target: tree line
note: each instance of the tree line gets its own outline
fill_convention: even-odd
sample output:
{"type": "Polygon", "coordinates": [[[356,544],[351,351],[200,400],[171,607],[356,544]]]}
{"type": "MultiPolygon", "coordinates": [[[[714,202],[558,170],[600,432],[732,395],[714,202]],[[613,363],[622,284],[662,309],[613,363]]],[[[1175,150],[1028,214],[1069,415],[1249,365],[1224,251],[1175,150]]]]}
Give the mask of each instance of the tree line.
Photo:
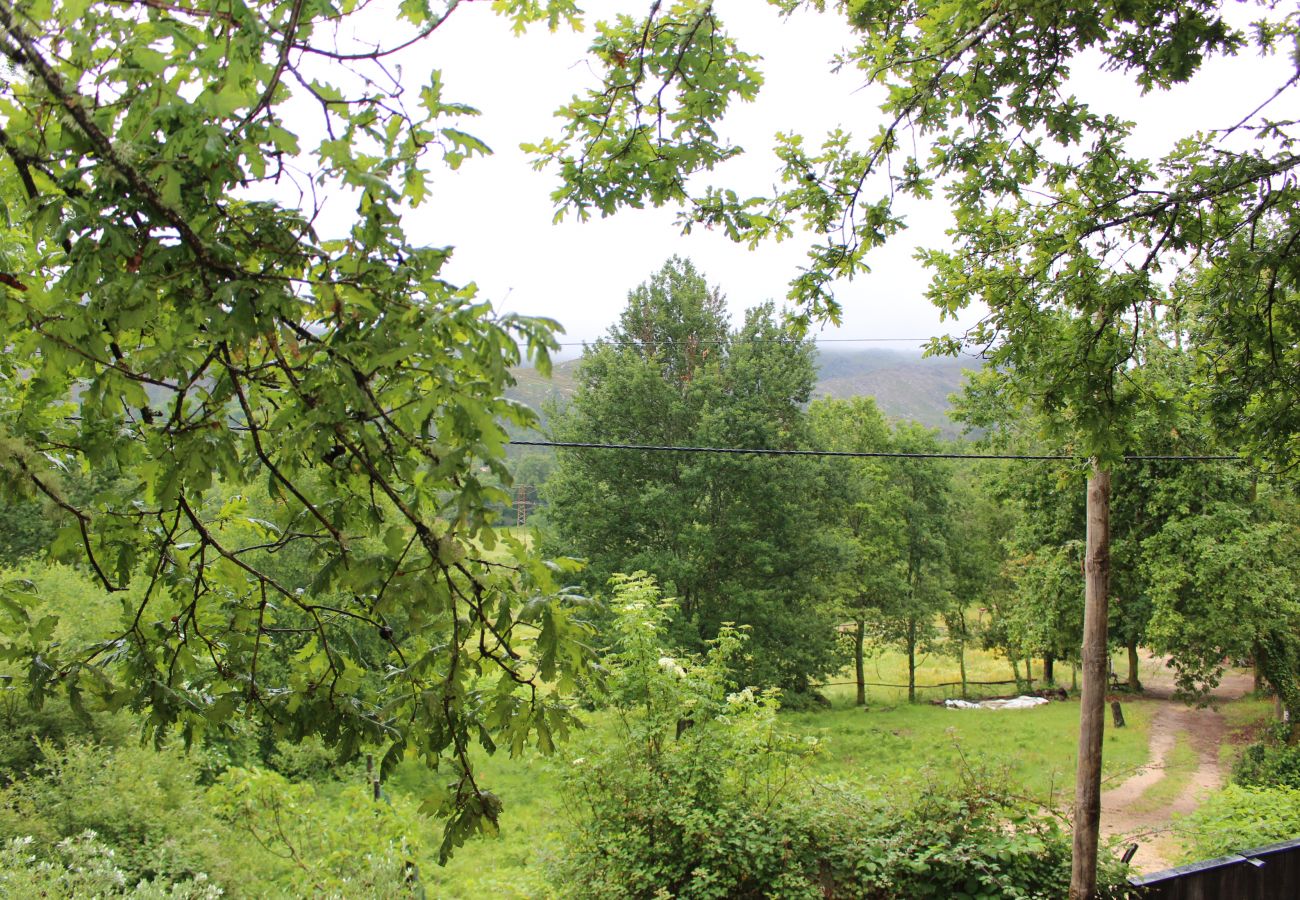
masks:
{"type": "MultiPolygon", "coordinates": [[[[867,702],[863,659],[874,647],[895,646],[908,658],[908,699],[916,700],[918,654],[944,652],[962,661],[969,645],[1005,654],[1017,678],[1051,684],[1061,677],[1059,664],[1078,666],[1082,627],[1083,467],[1075,459],[957,461],[933,458],[828,458],[561,448],[545,494],[544,549],[588,560],[582,583],[596,594],[616,572],[650,571],[679,603],[669,632],[684,649],[699,652],[726,625],[742,625],[751,633],[738,683],[782,688],[787,705],[813,703],[817,684],[835,678],[852,659],[859,703],[867,702]]],[[[728,324],[722,294],[689,261],[673,258],[632,293],[618,323],[584,352],[572,401],[552,418],[553,437],[561,442],[915,454],[994,452],[1032,456],[1068,456],[1071,447],[1044,443],[1032,420],[990,403],[982,389],[989,373],[975,374],[957,405],[958,416],[989,431],[980,444],[940,442],[935,433],[910,422],[888,422],[870,398],[814,399],[815,347],[781,332],[770,305],[756,306],[735,329],[728,324]]],[[[1271,689],[1284,699],[1294,688],[1296,668],[1273,664],[1275,641],[1295,645],[1292,594],[1300,571],[1292,561],[1296,507],[1292,488],[1237,462],[1204,459],[1227,452],[1210,425],[1157,402],[1137,415],[1145,426],[1125,454],[1141,457],[1115,466],[1111,643],[1129,655],[1125,683],[1139,691],[1138,648],[1169,654],[1183,688],[1194,696],[1211,689],[1226,663],[1253,663],[1271,689]]],[[[1135,373],[1151,396],[1173,397],[1187,378],[1188,355],[1161,345],[1135,373]]]]}

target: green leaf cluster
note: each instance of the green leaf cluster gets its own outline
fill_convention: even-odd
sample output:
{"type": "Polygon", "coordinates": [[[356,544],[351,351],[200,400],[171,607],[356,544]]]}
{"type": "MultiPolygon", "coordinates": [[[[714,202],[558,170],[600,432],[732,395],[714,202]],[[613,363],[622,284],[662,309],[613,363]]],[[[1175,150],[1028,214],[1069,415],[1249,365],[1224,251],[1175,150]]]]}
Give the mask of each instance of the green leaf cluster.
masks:
{"type": "MultiPolygon", "coordinates": [[[[22,672],[33,703],[60,689],[78,709],[141,710],[155,741],[229,734],[248,719],[280,739],[316,734],[348,756],[377,748],[388,768],[410,755],[445,771],[448,790],[430,804],[450,824],[443,854],[480,828],[493,829],[502,802],[475,780],[470,747],[549,747],[573,723],[567,692],[588,661],[584,601],[563,592],[567,563],[545,561],[495,526],[509,476],[503,456],[509,428],[532,425],[535,415],[506,398],[511,366],[528,356],[546,371],[556,322],[498,314],[468,286],[451,285],[441,273],[451,249],[424,245],[405,233],[402,210],[427,201],[439,158],[450,169],[489,148],[464,128],[475,109],[449,98],[438,72],[428,72],[415,103],[395,75],[403,48],[442,27],[457,4],[401,3],[409,41],[350,46],[338,36],[366,27],[366,4],[320,0],[127,4],[0,1],[0,52],[8,69],[0,94],[0,485],[24,554],[39,537],[53,559],[80,563],[118,606],[100,631],[78,640],[56,640],[60,620],[78,615],[71,599],[30,616],[21,589],[5,592],[3,654],[7,672],[22,672]],[[334,234],[316,228],[323,197],[354,205],[352,221],[334,234]],[[48,522],[31,523],[38,500],[48,522]]],[[[572,3],[497,2],[515,22],[575,20],[572,3]]]]}

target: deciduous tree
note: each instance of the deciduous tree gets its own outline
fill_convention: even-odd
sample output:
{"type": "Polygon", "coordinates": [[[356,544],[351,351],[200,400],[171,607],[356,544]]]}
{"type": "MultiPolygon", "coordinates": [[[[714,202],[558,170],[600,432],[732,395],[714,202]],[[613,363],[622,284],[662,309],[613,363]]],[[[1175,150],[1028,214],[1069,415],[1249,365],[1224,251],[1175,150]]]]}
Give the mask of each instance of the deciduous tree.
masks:
{"type": "MultiPolygon", "coordinates": [[[[750,628],[746,665],[738,675],[745,684],[783,687],[791,704],[806,696],[811,679],[834,669],[834,622],[825,603],[824,560],[827,548],[811,498],[819,496],[816,467],[807,459],[727,454],[568,449],[559,452],[557,471],[548,486],[549,549],[589,559],[589,585],[598,590],[613,573],[643,570],[653,573],[680,603],[672,634],[694,651],[729,622],[750,628]]],[[[553,421],[557,440],[675,446],[794,449],[808,444],[805,409],[815,378],[811,343],[790,339],[776,321],[771,304],[750,309],[741,327],[729,329],[722,297],[687,260],[673,259],[629,296],[626,310],[607,336],[588,348],[577,374],[578,389],[567,411],[553,421]]]]}
{"type": "MultiPolygon", "coordinates": [[[[890,462],[885,460],[832,458],[823,467],[824,498],[819,501],[823,526],[836,547],[838,559],[829,582],[833,604],[853,625],[853,650],[857,705],[867,704],[864,660],[869,621],[889,600],[906,592],[904,557],[897,537],[904,531],[900,506],[890,501],[890,462]]],[[[871,398],[857,397],[850,400],[819,399],[809,407],[810,431],[816,448],[845,452],[885,452],[891,447],[889,426],[871,398]]]]}
{"type": "MultiPolygon", "coordinates": [[[[531,413],[502,398],[521,345],[545,369],[553,322],[503,315],[440,274],[450,250],[422,245],[404,232],[400,211],[427,199],[436,162],[452,167],[488,148],[458,126],[475,111],[450,99],[437,71],[409,92],[394,76],[402,49],[444,26],[457,4],[402,3],[386,37],[368,44],[348,36],[366,5],[317,0],[166,3],[0,2],[0,189],[6,228],[0,294],[0,482],[6,498],[41,498],[63,516],[51,553],[81,559],[105,590],[127,597],[118,626],[91,647],[54,646],[44,624],[26,617],[19,588],[6,596],[4,656],[27,664],[33,698],[59,685],[109,707],[142,707],[157,736],[176,725],[190,737],[248,715],[287,735],[319,733],[348,755],[364,744],[382,747],[385,770],[410,753],[444,769],[448,789],[429,804],[449,819],[444,855],[476,829],[493,827],[502,802],[475,777],[471,747],[547,747],[571,722],[564,679],[585,664],[582,605],[558,592],[555,569],[495,530],[493,506],[505,499],[483,470],[502,479],[506,426],[530,423],[531,413]],[[243,530],[228,527],[247,512],[212,500],[217,483],[263,482],[273,509],[243,530]],[[289,547],[306,547],[315,572],[301,584],[280,581],[266,562],[289,547]],[[331,235],[314,227],[323,195],[356,205],[352,226],[331,235]],[[125,476],[84,497],[72,492],[70,475],[109,471],[125,476]],[[377,656],[356,640],[362,632],[380,648],[377,656]]],[[[569,15],[572,3],[495,3],[519,23],[569,15]]]]}

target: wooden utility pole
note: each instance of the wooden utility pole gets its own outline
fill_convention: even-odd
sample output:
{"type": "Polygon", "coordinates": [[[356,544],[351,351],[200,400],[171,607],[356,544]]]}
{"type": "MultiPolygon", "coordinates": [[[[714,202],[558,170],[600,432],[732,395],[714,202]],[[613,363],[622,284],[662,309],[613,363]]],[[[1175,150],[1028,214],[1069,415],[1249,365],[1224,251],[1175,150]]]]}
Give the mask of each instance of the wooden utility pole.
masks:
{"type": "Polygon", "coordinates": [[[1092,900],[1096,893],[1097,866],[1100,820],[1100,791],[1103,735],[1107,686],[1107,615],[1110,567],[1109,516],[1111,477],[1095,458],[1087,487],[1086,555],[1084,565],[1085,589],[1085,609],[1082,654],[1082,687],[1075,801],[1073,823],[1073,843],[1070,900],[1092,900]]]}

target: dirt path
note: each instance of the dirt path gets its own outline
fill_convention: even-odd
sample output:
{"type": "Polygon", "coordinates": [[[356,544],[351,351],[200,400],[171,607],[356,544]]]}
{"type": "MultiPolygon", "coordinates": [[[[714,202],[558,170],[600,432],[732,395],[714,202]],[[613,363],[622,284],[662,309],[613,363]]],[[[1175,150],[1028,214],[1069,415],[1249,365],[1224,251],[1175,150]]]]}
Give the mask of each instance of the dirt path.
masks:
{"type": "MultiPolygon", "coordinates": [[[[1227,728],[1223,716],[1214,709],[1198,709],[1173,699],[1174,685],[1172,674],[1159,659],[1145,658],[1140,669],[1147,698],[1159,700],[1160,706],[1151,721],[1149,743],[1150,759],[1146,765],[1116,787],[1103,793],[1101,799],[1103,836],[1122,836],[1127,843],[1137,842],[1139,848],[1131,863],[1140,872],[1153,872],[1172,865],[1170,857],[1174,849],[1168,838],[1169,827],[1174,816],[1192,812],[1206,793],[1220,787],[1226,774],[1220,769],[1219,752],[1227,728]],[[1183,788],[1170,800],[1153,803],[1147,795],[1148,790],[1166,778],[1166,766],[1181,734],[1185,734],[1197,757],[1197,764],[1183,788]]],[[[1225,674],[1213,697],[1223,700],[1237,699],[1253,690],[1253,678],[1248,674],[1230,672],[1225,674]]]]}

